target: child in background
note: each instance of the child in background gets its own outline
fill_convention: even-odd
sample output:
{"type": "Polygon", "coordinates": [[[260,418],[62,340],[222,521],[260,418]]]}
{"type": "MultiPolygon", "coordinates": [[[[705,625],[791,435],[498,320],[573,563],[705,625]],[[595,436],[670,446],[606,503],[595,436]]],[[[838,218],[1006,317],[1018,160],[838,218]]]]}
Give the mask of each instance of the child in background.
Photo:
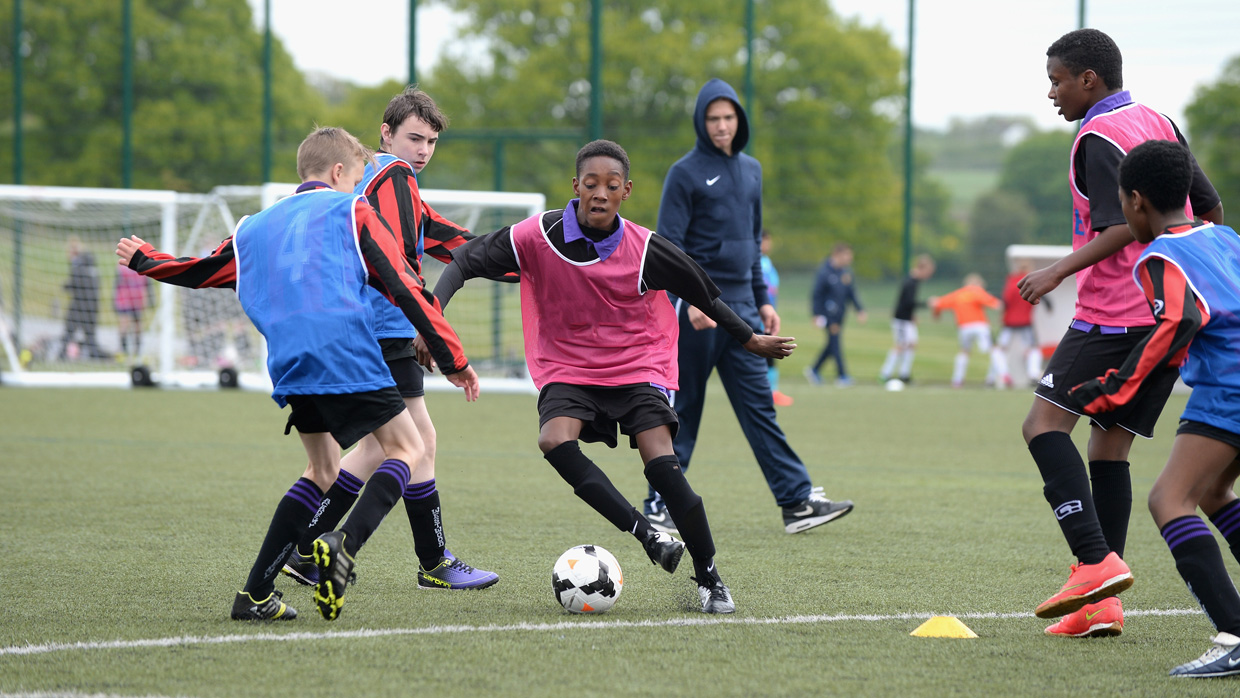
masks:
{"type": "Polygon", "coordinates": [[[935,262],[927,253],[917,256],[909,275],[902,284],[893,312],[892,326],[893,346],[889,351],[880,372],[879,381],[885,383],[894,376],[904,383],[911,383],[911,369],[919,336],[915,316],[916,308],[925,307],[926,303],[917,299],[917,293],[920,283],[930,278],[935,270],[935,262]]]}
{"type": "MultiPolygon", "coordinates": [[[[778,301],[780,277],[769,256],[772,244],[769,230],[763,229],[760,250],[760,263],[763,277],[772,306],[777,307],[778,301]]],[[[792,397],[782,393],[779,389],[779,369],[775,359],[768,357],[768,381],[771,387],[773,403],[777,406],[791,406],[794,401],[792,397]]]]}
{"type": "Polygon", "coordinates": [[[991,356],[991,376],[997,389],[1012,387],[1013,383],[1010,373],[1008,358],[1009,350],[1015,339],[1024,349],[1026,377],[1030,385],[1036,386],[1041,375],[1041,359],[1032,324],[1033,305],[1020,296],[1019,281],[1033,269],[1029,261],[1021,261],[1005,281],[1002,293],[1003,308],[1002,327],[991,356]]]}
{"type": "Polygon", "coordinates": [[[936,320],[945,309],[954,312],[958,328],[959,350],[955,358],[951,383],[953,388],[961,388],[967,370],[971,349],[975,347],[985,355],[989,355],[992,347],[989,322],[984,309],[1000,307],[1000,301],[985,291],[982,276],[972,272],[963,279],[964,287],[931,301],[933,315],[936,320]]]}

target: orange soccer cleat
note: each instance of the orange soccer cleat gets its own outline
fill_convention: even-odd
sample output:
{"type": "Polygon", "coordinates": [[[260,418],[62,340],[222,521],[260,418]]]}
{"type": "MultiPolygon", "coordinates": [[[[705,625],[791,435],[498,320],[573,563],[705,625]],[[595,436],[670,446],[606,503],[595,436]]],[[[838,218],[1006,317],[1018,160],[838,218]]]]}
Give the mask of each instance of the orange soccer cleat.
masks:
{"type": "Polygon", "coordinates": [[[1055,618],[1075,612],[1087,604],[1093,603],[1103,598],[1115,595],[1130,587],[1134,581],[1131,571],[1124,561],[1112,551],[1100,563],[1094,564],[1081,563],[1072,565],[1072,571],[1068,580],[1058,593],[1037,607],[1034,614],[1040,618],[1055,618]]]}
{"type": "Polygon", "coordinates": [[[1077,611],[1064,616],[1060,621],[1045,629],[1046,634],[1068,637],[1094,637],[1117,636],[1123,632],[1123,617],[1122,604],[1117,597],[1112,596],[1095,603],[1086,605],[1077,611]]]}
{"type": "Polygon", "coordinates": [[[792,397],[777,390],[772,392],[773,403],[777,406],[789,406],[793,404],[794,400],[792,397]]]}

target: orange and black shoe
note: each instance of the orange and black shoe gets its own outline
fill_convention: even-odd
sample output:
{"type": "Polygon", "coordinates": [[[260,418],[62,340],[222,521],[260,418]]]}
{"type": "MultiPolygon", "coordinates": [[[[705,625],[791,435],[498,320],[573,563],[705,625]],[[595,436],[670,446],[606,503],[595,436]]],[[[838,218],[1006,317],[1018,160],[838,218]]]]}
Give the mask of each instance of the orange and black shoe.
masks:
{"type": "Polygon", "coordinates": [[[1130,587],[1134,581],[1131,571],[1125,562],[1115,553],[1111,552],[1098,564],[1088,564],[1080,563],[1072,565],[1072,571],[1068,580],[1058,593],[1037,607],[1034,614],[1040,618],[1055,618],[1075,612],[1088,604],[1096,602],[1103,598],[1116,595],[1130,587]]]}
{"type": "Polygon", "coordinates": [[[231,613],[231,618],[235,620],[254,621],[281,620],[294,620],[297,616],[296,610],[282,602],[282,592],[274,590],[263,601],[255,601],[248,592],[241,591],[237,593],[231,613]]]}
{"type": "Polygon", "coordinates": [[[1063,617],[1060,621],[1045,629],[1045,634],[1076,638],[1117,636],[1121,634],[1123,629],[1123,615],[1122,604],[1117,597],[1111,596],[1094,603],[1086,605],[1080,609],[1063,617]]]}

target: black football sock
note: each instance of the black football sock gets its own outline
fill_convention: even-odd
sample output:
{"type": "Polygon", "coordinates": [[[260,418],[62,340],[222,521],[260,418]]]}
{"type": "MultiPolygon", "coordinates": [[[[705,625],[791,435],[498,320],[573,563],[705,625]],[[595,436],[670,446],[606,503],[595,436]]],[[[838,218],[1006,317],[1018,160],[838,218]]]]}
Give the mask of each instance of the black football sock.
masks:
{"type": "Polygon", "coordinates": [[[1218,631],[1240,636],[1240,596],[1228,575],[1218,546],[1209,529],[1198,516],[1188,515],[1171,520],[1160,530],[1175,560],[1177,569],[1195,598],[1209,619],[1218,631]]]}
{"type": "Polygon", "coordinates": [[[1072,551],[1079,561],[1086,564],[1098,564],[1110,551],[1098,521],[1084,463],[1069,434],[1057,430],[1038,435],[1030,441],[1028,447],[1041,473],[1044,483],[1044,495],[1059,522],[1062,532],[1072,551]]]}
{"type": "Polygon", "coordinates": [[[716,552],[702,498],[694,492],[684,475],[675,454],[654,458],[646,464],[644,474],[649,483],[662,495],[668,511],[686,545],[686,549],[695,562],[695,569],[700,560],[708,564],[716,552]]]}
{"type": "Polygon", "coordinates": [[[384,461],[369,480],[354,509],[340,530],[345,534],[344,545],[345,552],[353,558],[378,527],[383,519],[400,499],[410,478],[410,467],[402,461],[394,459],[384,461]]]}
{"type": "Polygon", "coordinates": [[[599,467],[581,452],[578,441],[566,441],[545,454],[545,459],[554,467],[564,480],[574,488],[574,493],[620,530],[636,535],[639,525],[645,520],[614,486],[599,467]]]}
{"type": "Polygon", "coordinates": [[[436,482],[433,478],[424,482],[410,484],[404,489],[403,497],[414,540],[415,553],[423,570],[431,570],[439,564],[440,558],[445,555],[446,546],[442,523],[440,499],[436,487],[436,482]]]}
{"type": "Polygon", "coordinates": [[[300,477],[278,503],[257,557],[247,579],[244,589],[256,601],[261,601],[269,597],[274,587],[274,581],[300,536],[319,507],[323,493],[313,481],[300,477]]]}
{"type": "Polygon", "coordinates": [[[322,501],[308,527],[298,543],[297,549],[302,555],[311,556],[313,541],[324,532],[334,530],[356,501],[364,482],[351,473],[342,469],[339,473],[337,479],[323,496],[322,501]]]}
{"type": "Polygon", "coordinates": [[[1240,499],[1235,499],[1209,515],[1211,521],[1223,536],[1229,545],[1231,551],[1236,560],[1240,562],[1240,499]]]}
{"type": "Polygon", "coordinates": [[[1132,505],[1132,492],[1129,462],[1123,461],[1091,460],[1089,464],[1090,484],[1097,517],[1108,547],[1123,559],[1132,505]]]}

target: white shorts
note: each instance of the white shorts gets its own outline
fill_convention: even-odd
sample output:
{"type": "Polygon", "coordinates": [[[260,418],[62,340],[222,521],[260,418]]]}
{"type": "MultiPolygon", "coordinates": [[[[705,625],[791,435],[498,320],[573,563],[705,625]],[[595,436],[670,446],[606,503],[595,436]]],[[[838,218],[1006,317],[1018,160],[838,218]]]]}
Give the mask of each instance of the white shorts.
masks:
{"type": "Polygon", "coordinates": [[[987,354],[991,349],[991,330],[989,324],[984,322],[964,324],[958,328],[959,343],[961,351],[968,352],[974,347],[987,354]]]}
{"type": "Polygon", "coordinates": [[[919,338],[917,325],[914,321],[893,319],[891,325],[893,340],[896,347],[903,348],[914,347],[917,343],[919,338]]]}
{"type": "Polygon", "coordinates": [[[1016,327],[1012,327],[1004,326],[1000,332],[997,341],[997,345],[1002,348],[1007,348],[1012,346],[1013,341],[1017,342],[1023,347],[1027,349],[1036,347],[1035,338],[1032,326],[1016,327]]]}

